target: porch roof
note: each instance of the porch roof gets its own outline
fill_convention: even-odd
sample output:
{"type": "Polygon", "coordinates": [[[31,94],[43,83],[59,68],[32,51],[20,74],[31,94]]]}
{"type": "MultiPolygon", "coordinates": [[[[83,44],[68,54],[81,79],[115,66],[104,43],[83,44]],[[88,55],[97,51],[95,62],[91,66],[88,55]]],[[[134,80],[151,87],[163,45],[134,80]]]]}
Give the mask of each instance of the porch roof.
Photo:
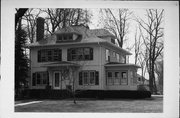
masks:
{"type": "Polygon", "coordinates": [[[108,67],[129,67],[142,68],[140,66],[133,64],[128,64],[115,62],[111,62],[106,64],[103,66],[108,67]]]}
{"type": "Polygon", "coordinates": [[[61,67],[66,66],[75,67],[79,67],[81,65],[74,63],[65,61],[61,61],[59,62],[55,62],[47,64],[44,64],[43,67],[61,67]]]}

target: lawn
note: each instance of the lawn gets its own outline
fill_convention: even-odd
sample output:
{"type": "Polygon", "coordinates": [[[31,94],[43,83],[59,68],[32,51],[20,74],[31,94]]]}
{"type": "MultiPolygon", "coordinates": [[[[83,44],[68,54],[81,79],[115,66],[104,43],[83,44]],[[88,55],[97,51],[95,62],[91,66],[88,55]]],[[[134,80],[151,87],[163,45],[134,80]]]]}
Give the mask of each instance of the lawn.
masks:
{"type": "Polygon", "coordinates": [[[85,99],[81,99],[77,100],[77,104],[74,104],[72,100],[68,99],[69,100],[41,100],[44,102],[32,104],[21,106],[16,106],[15,108],[15,112],[111,112],[130,113],[134,112],[139,113],[162,113],[163,111],[163,98],[161,97],[151,97],[153,98],[135,100],[129,99],[109,99],[101,100],[85,99]]]}

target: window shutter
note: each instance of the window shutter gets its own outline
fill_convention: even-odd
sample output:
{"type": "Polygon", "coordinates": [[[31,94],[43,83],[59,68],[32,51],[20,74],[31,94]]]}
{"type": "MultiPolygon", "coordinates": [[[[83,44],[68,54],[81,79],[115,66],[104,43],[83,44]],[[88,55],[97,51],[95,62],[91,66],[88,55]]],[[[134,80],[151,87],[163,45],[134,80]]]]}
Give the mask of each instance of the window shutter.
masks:
{"type": "Polygon", "coordinates": [[[82,85],[82,81],[83,83],[82,78],[82,72],[79,72],[79,85],[82,85]]]}
{"type": "Polygon", "coordinates": [[[90,60],[93,60],[93,48],[90,48],[90,60]]]}
{"type": "Polygon", "coordinates": [[[95,85],[99,85],[99,72],[97,70],[95,73],[95,85]]]}
{"type": "Polygon", "coordinates": [[[41,62],[41,50],[39,50],[38,53],[38,62],[41,62]]]}
{"type": "Polygon", "coordinates": [[[32,86],[36,86],[36,73],[33,73],[32,82],[32,86]]]}

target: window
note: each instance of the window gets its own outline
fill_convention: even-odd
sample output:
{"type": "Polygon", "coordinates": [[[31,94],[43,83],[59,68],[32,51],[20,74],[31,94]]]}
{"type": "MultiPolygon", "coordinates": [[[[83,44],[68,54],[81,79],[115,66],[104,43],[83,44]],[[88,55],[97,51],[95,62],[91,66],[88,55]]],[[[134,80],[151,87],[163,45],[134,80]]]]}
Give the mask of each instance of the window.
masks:
{"type": "Polygon", "coordinates": [[[133,85],[133,71],[130,71],[130,75],[131,85],[133,85]]]}
{"type": "Polygon", "coordinates": [[[61,61],[61,49],[42,49],[44,50],[39,50],[38,53],[38,62],[50,62],[57,61],[61,61]]]}
{"type": "Polygon", "coordinates": [[[120,83],[120,72],[114,72],[114,77],[115,75],[114,80],[114,84],[119,85],[120,83]]]}
{"type": "Polygon", "coordinates": [[[63,35],[58,35],[58,39],[57,37],[58,40],[56,41],[62,41],[60,42],[67,41],[72,41],[73,39],[73,34],[61,34],[63,35]]]}
{"type": "Polygon", "coordinates": [[[88,81],[89,79],[88,75],[89,73],[88,72],[84,72],[84,80],[83,84],[86,85],[90,84],[89,83],[88,81]]]}
{"type": "Polygon", "coordinates": [[[39,72],[33,73],[32,82],[32,86],[37,86],[46,85],[48,80],[48,72],[44,71],[45,72],[39,72]]]}
{"type": "Polygon", "coordinates": [[[108,61],[109,63],[110,59],[110,52],[107,48],[106,51],[106,61],[108,61]]]}
{"type": "Polygon", "coordinates": [[[93,48],[85,47],[81,48],[74,48],[68,49],[68,53],[67,51],[68,55],[67,53],[68,57],[68,61],[78,61],[89,60],[93,60],[93,48]]]}
{"type": "Polygon", "coordinates": [[[113,50],[113,56],[115,59],[116,55],[116,54],[113,50]]]}
{"type": "Polygon", "coordinates": [[[121,75],[122,76],[121,81],[122,86],[123,85],[127,85],[128,83],[127,79],[128,81],[127,76],[127,72],[122,72],[121,75]]]}
{"type": "Polygon", "coordinates": [[[121,55],[120,56],[119,62],[122,63],[126,63],[125,60],[125,56],[121,55]]]}
{"type": "Polygon", "coordinates": [[[107,80],[108,85],[113,85],[113,79],[112,72],[108,72],[107,75],[108,73],[107,78],[108,82],[107,80]]]}
{"type": "Polygon", "coordinates": [[[92,70],[88,71],[83,71],[79,72],[79,85],[99,85],[99,75],[98,71],[95,71],[92,70]]]}
{"type": "Polygon", "coordinates": [[[108,71],[107,74],[107,85],[127,85],[127,80],[128,80],[127,76],[127,72],[115,71],[108,71]]]}
{"type": "Polygon", "coordinates": [[[121,62],[118,60],[120,59],[120,55],[116,53],[117,62],[121,62]]]}

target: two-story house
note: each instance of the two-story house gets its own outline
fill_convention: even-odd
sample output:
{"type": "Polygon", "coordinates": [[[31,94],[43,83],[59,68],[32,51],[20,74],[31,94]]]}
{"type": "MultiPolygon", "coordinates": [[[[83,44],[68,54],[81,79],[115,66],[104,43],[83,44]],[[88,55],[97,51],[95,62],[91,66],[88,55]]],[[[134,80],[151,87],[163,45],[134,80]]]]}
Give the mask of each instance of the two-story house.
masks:
{"type": "Polygon", "coordinates": [[[67,88],[67,83],[74,84],[73,89],[76,90],[113,90],[122,90],[137,91],[137,69],[140,67],[134,64],[129,64],[128,57],[131,53],[123,49],[116,45],[115,40],[115,36],[111,34],[111,33],[104,29],[90,29],[84,26],[71,26],[64,28],[58,30],[52,35],[46,39],[43,39],[43,19],[39,18],[37,21],[37,40],[33,43],[28,46],[30,50],[31,70],[30,89],[45,89],[48,83],[51,87],[51,89],[61,90],[67,88]],[[65,77],[65,69],[68,73],[65,77]],[[69,81],[72,79],[73,77],[73,81],[69,81]]]}

